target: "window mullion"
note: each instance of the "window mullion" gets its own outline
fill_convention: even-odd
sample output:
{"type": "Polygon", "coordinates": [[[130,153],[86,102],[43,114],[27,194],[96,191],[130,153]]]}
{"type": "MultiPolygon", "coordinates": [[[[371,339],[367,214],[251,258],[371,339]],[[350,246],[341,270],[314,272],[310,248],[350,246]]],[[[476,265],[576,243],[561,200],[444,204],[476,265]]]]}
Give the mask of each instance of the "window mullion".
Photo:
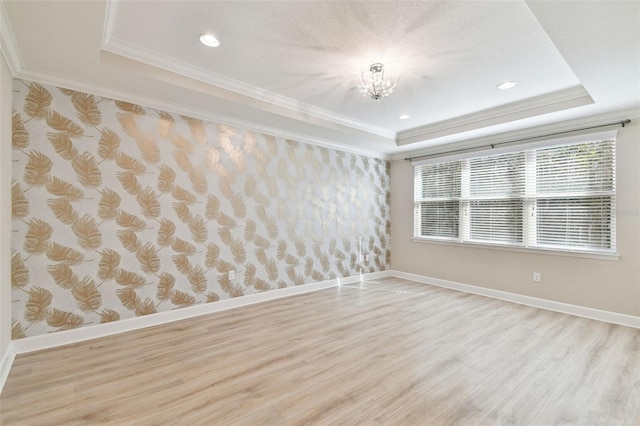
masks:
{"type": "Polygon", "coordinates": [[[470,163],[468,159],[464,160],[462,160],[461,169],[461,187],[460,210],[460,234],[459,236],[461,241],[470,241],[470,216],[469,212],[470,204],[470,163]]]}

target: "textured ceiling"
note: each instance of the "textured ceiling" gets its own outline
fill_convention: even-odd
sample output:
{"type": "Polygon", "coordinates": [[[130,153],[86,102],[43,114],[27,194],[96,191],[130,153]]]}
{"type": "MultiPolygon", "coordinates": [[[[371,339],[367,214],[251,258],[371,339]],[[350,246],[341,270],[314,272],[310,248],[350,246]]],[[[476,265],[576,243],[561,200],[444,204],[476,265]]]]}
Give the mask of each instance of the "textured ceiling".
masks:
{"type": "Polygon", "coordinates": [[[352,149],[390,155],[417,151],[433,146],[600,115],[630,114],[640,106],[640,1],[540,2],[504,1],[406,2],[238,2],[208,1],[28,2],[4,1],[3,50],[18,56],[15,74],[57,84],[69,83],[107,95],[122,95],[141,101],[268,130],[352,149]],[[360,72],[379,60],[400,79],[395,93],[379,102],[362,97],[354,87],[360,72]],[[222,42],[215,50],[202,46],[196,39],[200,33],[213,32],[222,42]],[[495,86],[504,80],[517,80],[516,88],[501,92],[495,86]],[[399,114],[411,114],[410,120],[398,120],[399,114]]]}

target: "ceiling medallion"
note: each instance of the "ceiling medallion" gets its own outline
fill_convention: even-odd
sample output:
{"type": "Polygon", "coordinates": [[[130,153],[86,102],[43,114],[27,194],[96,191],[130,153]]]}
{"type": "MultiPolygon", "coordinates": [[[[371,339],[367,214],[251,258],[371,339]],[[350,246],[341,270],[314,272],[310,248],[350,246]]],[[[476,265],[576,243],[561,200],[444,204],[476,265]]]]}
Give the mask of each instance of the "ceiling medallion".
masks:
{"type": "Polygon", "coordinates": [[[392,93],[396,86],[398,79],[391,76],[385,79],[384,72],[384,65],[381,63],[375,63],[370,66],[369,73],[367,74],[363,71],[360,78],[357,82],[357,86],[359,90],[365,97],[369,97],[375,100],[379,100],[384,97],[388,96],[392,93]]]}

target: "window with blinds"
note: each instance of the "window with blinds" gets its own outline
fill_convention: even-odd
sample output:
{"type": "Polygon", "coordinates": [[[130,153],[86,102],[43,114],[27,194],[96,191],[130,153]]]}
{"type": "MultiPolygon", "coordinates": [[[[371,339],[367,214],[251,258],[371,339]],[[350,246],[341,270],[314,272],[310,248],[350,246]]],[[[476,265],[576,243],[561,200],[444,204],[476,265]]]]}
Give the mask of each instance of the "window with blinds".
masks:
{"type": "Polygon", "coordinates": [[[512,246],[607,253],[615,253],[615,139],[602,140],[547,146],[445,162],[431,162],[415,166],[415,237],[512,246]]]}

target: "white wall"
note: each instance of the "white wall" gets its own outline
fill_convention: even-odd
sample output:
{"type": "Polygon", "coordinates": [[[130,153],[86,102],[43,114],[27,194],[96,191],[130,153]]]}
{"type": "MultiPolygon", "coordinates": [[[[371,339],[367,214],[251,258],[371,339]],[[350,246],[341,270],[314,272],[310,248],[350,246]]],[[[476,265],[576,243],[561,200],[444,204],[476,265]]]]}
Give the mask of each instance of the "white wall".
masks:
{"type": "Polygon", "coordinates": [[[0,54],[0,363],[4,357],[11,339],[11,228],[12,224],[11,217],[11,170],[12,166],[11,125],[12,77],[4,58],[0,54]]]}
{"type": "Polygon", "coordinates": [[[632,120],[631,125],[619,129],[617,144],[617,246],[620,260],[604,260],[518,252],[432,243],[413,242],[413,170],[410,164],[401,159],[391,163],[391,236],[392,246],[391,267],[395,270],[534,297],[630,315],[640,316],[640,183],[640,119],[632,120]],[[533,271],[541,273],[542,280],[539,284],[532,281],[533,271]]]}

